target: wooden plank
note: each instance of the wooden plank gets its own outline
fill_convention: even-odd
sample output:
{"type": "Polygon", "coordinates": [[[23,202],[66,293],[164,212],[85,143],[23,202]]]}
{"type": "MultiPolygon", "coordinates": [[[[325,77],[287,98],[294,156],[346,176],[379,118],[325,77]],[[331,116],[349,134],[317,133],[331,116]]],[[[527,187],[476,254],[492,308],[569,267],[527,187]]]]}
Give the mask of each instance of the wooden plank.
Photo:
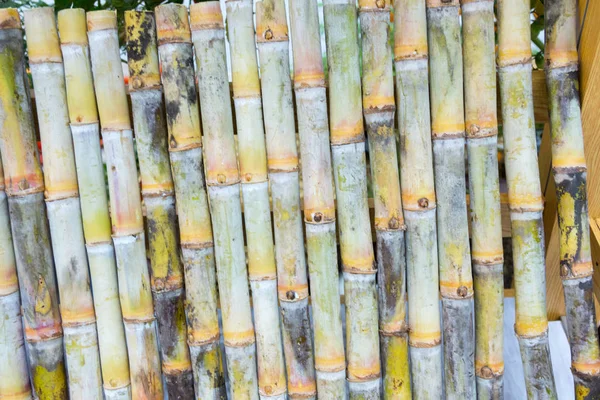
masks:
{"type": "MultiPolygon", "coordinates": [[[[597,267],[600,259],[600,231],[598,222],[600,218],[600,118],[598,118],[598,112],[600,105],[600,98],[596,94],[600,88],[600,31],[597,26],[597,22],[600,18],[600,1],[594,1],[580,0],[580,10],[584,9],[581,2],[585,2],[585,18],[582,25],[582,30],[579,45],[580,69],[580,81],[582,105],[582,120],[584,136],[585,153],[587,165],[588,191],[588,204],[590,217],[592,249],[593,264],[597,267]]],[[[595,297],[600,297],[600,268],[595,268],[593,276],[595,297]]],[[[596,312],[598,316],[600,311],[597,303],[596,312]]]]}
{"type": "Polygon", "coordinates": [[[546,248],[546,269],[547,313],[549,320],[554,320],[558,319],[565,314],[565,307],[564,294],[560,272],[559,234],[557,216],[557,200],[552,170],[551,136],[548,122],[544,128],[539,154],[540,180],[545,200],[544,213],[545,242],[546,248]]]}
{"type": "Polygon", "coordinates": [[[580,78],[582,105],[582,120],[584,136],[585,153],[588,170],[588,199],[590,218],[600,218],[600,119],[597,114],[600,109],[600,97],[596,95],[600,89],[600,31],[595,23],[586,23],[586,21],[600,21],[600,1],[591,1],[588,6],[580,43],[580,78]]]}

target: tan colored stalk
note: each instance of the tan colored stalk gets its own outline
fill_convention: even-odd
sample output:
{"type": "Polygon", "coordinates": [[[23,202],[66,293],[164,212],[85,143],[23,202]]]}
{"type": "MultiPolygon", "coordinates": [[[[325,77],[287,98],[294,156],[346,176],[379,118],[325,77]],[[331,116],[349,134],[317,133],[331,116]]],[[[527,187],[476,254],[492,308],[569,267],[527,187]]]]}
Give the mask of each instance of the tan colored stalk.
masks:
{"type": "Polygon", "coordinates": [[[0,357],[3,361],[0,365],[0,398],[19,400],[27,400],[32,399],[32,392],[29,377],[21,316],[21,307],[15,257],[13,246],[7,197],[5,191],[3,167],[0,159],[0,322],[0,357]]]}
{"type": "Polygon", "coordinates": [[[29,365],[34,395],[42,400],[68,397],[63,345],[63,335],[53,260],[43,195],[44,184],[36,147],[34,124],[25,69],[23,34],[19,15],[16,9],[1,9],[0,14],[0,143],[13,240],[18,277],[29,365]]]}
{"type": "Polygon", "coordinates": [[[347,373],[350,399],[379,399],[381,370],[379,348],[377,295],[375,279],[376,275],[368,202],[364,128],[363,123],[356,3],[348,0],[325,0],[324,5],[325,33],[327,48],[329,91],[329,121],[337,204],[341,256],[344,280],[346,315],[346,333],[347,373]]]}
{"type": "Polygon", "coordinates": [[[407,229],[406,237],[409,339],[413,394],[416,399],[427,398],[443,398],[443,390],[439,297],[436,209],[432,153],[428,75],[427,27],[425,2],[421,0],[396,0],[394,5],[396,86],[398,103],[398,121],[400,137],[400,167],[402,202],[407,229]]]}
{"type": "Polygon", "coordinates": [[[103,395],[94,307],[90,285],[89,270],[84,241],[73,146],[69,123],[64,72],[54,11],[52,7],[44,7],[25,11],[25,28],[29,59],[36,99],[37,113],[44,160],[45,197],[60,298],[60,308],[63,325],[70,399],[102,399],[103,395]]]}
{"type": "Polygon", "coordinates": [[[575,395],[577,399],[594,399],[600,397],[600,351],[598,340],[592,278],[593,270],[590,245],[589,220],[587,205],[587,169],[585,161],[579,95],[577,40],[577,2],[573,0],[549,0],[545,2],[546,44],[546,73],[550,107],[553,169],[558,201],[558,218],[560,237],[561,270],[567,310],[567,322],[572,358],[572,370],[575,381],[575,395]]]}
{"type": "Polygon", "coordinates": [[[190,10],[192,37],[195,49],[204,138],[208,190],[215,245],[215,252],[227,366],[231,398],[258,399],[255,339],[251,310],[246,266],[240,197],[240,181],[236,156],[225,48],[225,32],[219,2],[211,1],[193,4],[190,10]]]}
{"type": "Polygon", "coordinates": [[[201,134],[197,92],[195,87],[193,54],[187,7],[176,4],[158,6],[155,10],[159,44],[158,48],[161,65],[160,71],[165,99],[171,168],[175,188],[186,288],[186,309],[188,324],[188,343],[190,347],[196,394],[196,399],[227,399],[219,336],[219,329],[217,311],[217,293],[215,272],[213,238],[203,171],[201,134]]]}
{"type": "Polygon", "coordinates": [[[475,370],[478,399],[503,399],[503,373],[504,369],[503,354],[503,255],[498,162],[497,155],[497,115],[494,16],[494,0],[468,1],[462,0],[465,117],[467,141],[471,228],[471,248],[475,293],[475,370]]]}
{"type": "Polygon", "coordinates": [[[65,73],[67,99],[78,181],[82,219],[93,292],[95,313],[97,319],[98,339],[105,397],[109,400],[131,398],[130,390],[129,363],[118,290],[116,262],[111,237],[111,229],[103,165],[99,137],[99,126],[88,47],[85,12],[81,9],[67,9],[58,12],[58,22],[65,73]]]}
{"type": "Polygon", "coordinates": [[[375,223],[377,246],[377,267],[378,271],[380,332],[384,399],[409,398],[411,389],[408,350],[408,328],[406,320],[405,239],[405,226],[402,208],[396,140],[394,132],[394,115],[395,109],[393,71],[393,58],[389,26],[391,5],[390,1],[361,0],[359,4],[362,39],[363,79],[363,110],[368,134],[373,191],[375,202],[375,223]]]}
{"type": "Polygon", "coordinates": [[[111,11],[95,11],[87,14],[88,34],[94,81],[106,158],[113,241],[115,249],[118,270],[119,290],[130,364],[132,392],[132,398],[163,399],[160,359],[156,334],[156,327],[148,267],[145,251],[145,241],[140,193],[131,126],[119,50],[116,13],[111,11]]]}
{"type": "MultiPolygon", "coordinates": [[[[279,301],[281,309],[289,397],[294,398],[315,398],[317,387],[315,380],[315,366],[308,301],[308,282],[300,204],[300,193],[295,123],[289,65],[289,43],[284,1],[264,0],[256,3],[257,42],[260,62],[262,94],[269,175],[273,205],[279,301]]],[[[323,317],[318,303],[313,302],[316,332],[322,332],[323,317]]],[[[307,236],[311,237],[312,228],[307,225],[307,236]]],[[[313,290],[313,299],[319,298],[314,285],[313,290]]],[[[304,188],[308,188],[309,183],[305,176],[304,188]]],[[[305,202],[305,211],[312,206],[305,202]]],[[[317,333],[316,342],[321,343],[321,339],[317,333]]],[[[315,252],[309,251],[309,260],[315,252]]]]}
{"type": "Polygon", "coordinates": [[[463,94],[463,72],[459,0],[427,0],[427,18],[429,57],[429,70],[432,132],[437,210],[437,231],[440,285],[442,300],[443,341],[445,380],[445,394],[447,399],[475,399],[476,393],[474,354],[475,348],[473,314],[473,290],[466,197],[465,164],[465,128],[463,94]]]}
{"type": "Polygon", "coordinates": [[[251,0],[230,0],[226,2],[227,10],[227,24],[231,55],[233,93],[237,124],[239,161],[243,199],[245,228],[248,252],[248,268],[252,294],[254,317],[256,328],[258,379],[260,398],[270,399],[285,399],[287,392],[282,336],[279,314],[276,265],[269,196],[269,183],[267,179],[267,160],[262,110],[260,83],[258,73],[257,59],[253,18],[253,4],[251,0]]]}
{"type": "Polygon", "coordinates": [[[167,147],[167,131],[165,117],[165,108],[160,79],[154,15],[150,12],[126,11],[125,16],[125,27],[127,38],[127,50],[130,79],[129,89],[132,105],[134,129],[136,133],[136,145],[140,168],[142,198],[146,209],[151,282],[159,333],[162,367],[169,399],[190,399],[194,397],[193,377],[189,351],[186,341],[187,337],[186,318],[184,309],[185,293],[183,286],[183,269],[179,254],[179,243],[173,184],[167,147]]]}
{"type": "Polygon", "coordinates": [[[546,302],[544,234],[542,217],[543,203],[538,166],[532,91],[529,4],[528,0],[499,0],[498,5],[498,58],[505,152],[505,163],[511,219],[515,290],[516,314],[515,330],[519,340],[527,393],[529,398],[556,398],[556,393],[549,350],[546,302]]]}

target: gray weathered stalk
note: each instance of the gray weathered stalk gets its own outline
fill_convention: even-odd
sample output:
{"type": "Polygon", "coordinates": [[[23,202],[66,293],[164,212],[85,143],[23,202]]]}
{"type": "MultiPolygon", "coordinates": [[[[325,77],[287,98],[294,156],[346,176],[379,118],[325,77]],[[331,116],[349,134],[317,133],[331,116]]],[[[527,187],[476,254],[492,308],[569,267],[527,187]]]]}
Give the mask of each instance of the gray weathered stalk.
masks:
{"type": "Polygon", "coordinates": [[[560,236],[559,244],[561,257],[560,270],[564,290],[572,361],[572,369],[575,382],[575,394],[578,399],[592,399],[600,397],[600,357],[592,281],[593,269],[590,245],[589,217],[587,206],[587,169],[585,160],[579,95],[577,40],[577,2],[573,0],[547,0],[546,5],[546,73],[550,108],[553,170],[558,202],[558,221],[560,236]]]}
{"type": "Polygon", "coordinates": [[[49,230],[44,202],[44,183],[37,152],[33,119],[25,68],[23,34],[19,15],[16,9],[2,9],[0,13],[0,148],[2,158],[15,256],[29,365],[34,396],[44,399],[67,398],[68,392],[63,345],[63,333],[59,308],[58,295],[49,230]]]}

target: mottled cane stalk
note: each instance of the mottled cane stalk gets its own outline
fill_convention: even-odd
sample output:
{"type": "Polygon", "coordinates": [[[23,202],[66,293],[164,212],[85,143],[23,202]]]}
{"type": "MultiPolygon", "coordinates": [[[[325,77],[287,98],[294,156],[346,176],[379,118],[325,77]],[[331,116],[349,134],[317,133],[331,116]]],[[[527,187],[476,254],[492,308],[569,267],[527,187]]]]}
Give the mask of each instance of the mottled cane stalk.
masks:
{"type": "Polygon", "coordinates": [[[443,398],[443,389],[439,297],[439,284],[436,215],[436,201],[433,169],[428,76],[428,61],[427,28],[425,2],[421,0],[396,0],[394,6],[395,42],[394,47],[397,99],[399,105],[397,110],[400,139],[400,167],[402,203],[406,225],[406,252],[408,291],[408,314],[410,355],[413,395],[415,399],[443,398]]]}
{"type": "Polygon", "coordinates": [[[442,309],[445,382],[446,399],[475,399],[476,393],[474,355],[475,349],[473,314],[473,290],[466,197],[465,162],[465,128],[463,94],[463,72],[459,0],[427,0],[427,16],[431,118],[431,135],[433,143],[434,167],[437,207],[438,255],[442,309]]]}
{"type": "Polygon", "coordinates": [[[184,307],[185,295],[183,284],[183,270],[179,252],[179,242],[173,180],[171,174],[167,144],[167,131],[165,117],[165,108],[160,78],[156,36],[156,28],[153,12],[126,11],[125,16],[125,27],[127,38],[128,63],[130,76],[129,89],[131,98],[134,129],[136,133],[136,145],[140,168],[142,198],[145,205],[151,282],[159,333],[162,367],[169,399],[190,399],[194,397],[193,377],[189,350],[186,342],[187,338],[186,320],[184,307]]]}
{"type": "Polygon", "coordinates": [[[505,164],[511,221],[515,277],[516,317],[515,330],[519,341],[528,398],[557,398],[549,351],[546,301],[544,233],[542,216],[543,204],[538,165],[532,92],[529,5],[528,0],[498,0],[498,59],[505,153],[505,164]]]}
{"type": "Polygon", "coordinates": [[[196,399],[227,399],[219,336],[219,329],[217,311],[217,292],[214,259],[213,238],[203,171],[201,133],[197,94],[195,84],[193,54],[187,7],[176,4],[158,6],[155,11],[158,36],[161,79],[165,98],[170,162],[175,189],[186,291],[186,311],[188,323],[188,344],[190,348],[196,395],[196,399]]]}
{"type": "Polygon", "coordinates": [[[552,163],[558,203],[558,218],[560,237],[560,272],[563,283],[572,360],[572,370],[575,382],[575,395],[577,399],[592,399],[600,397],[600,357],[592,281],[593,269],[590,246],[589,221],[586,190],[587,184],[587,169],[585,159],[579,93],[577,39],[577,2],[573,0],[548,0],[545,5],[546,15],[546,65],[552,141],[552,163]]]}
{"type": "MultiPolygon", "coordinates": [[[[283,336],[289,394],[290,398],[315,398],[317,390],[315,379],[315,365],[308,304],[308,282],[300,206],[300,192],[298,168],[298,153],[289,65],[289,43],[284,2],[267,0],[256,3],[257,42],[260,61],[263,106],[264,110],[269,177],[273,202],[273,215],[275,222],[275,247],[279,298],[283,327],[283,336]]],[[[339,306],[330,310],[334,313],[326,318],[318,300],[321,293],[313,286],[313,311],[318,370],[324,356],[323,334],[339,331],[340,337],[339,346],[343,359],[343,349],[341,339],[341,322],[339,318],[339,306]],[[328,321],[338,325],[333,331],[325,328],[328,321]]],[[[314,261],[314,251],[308,250],[309,265],[320,269],[323,265],[314,261]]],[[[305,195],[309,195],[310,187],[314,185],[306,173],[304,180],[305,195]]],[[[309,244],[314,234],[313,225],[309,222],[305,228],[309,244]]],[[[309,116],[303,112],[298,112],[300,135],[303,136],[303,119],[309,116]]],[[[336,290],[332,298],[339,298],[337,284],[332,281],[330,286],[336,290]]],[[[311,214],[311,203],[305,201],[304,212],[311,214]]],[[[311,160],[307,159],[305,166],[311,166],[311,160]]],[[[335,261],[335,240],[334,236],[333,256],[335,261]]],[[[335,263],[335,282],[337,282],[337,268],[335,263]]]]}
{"type": "Polygon", "coordinates": [[[29,365],[34,394],[39,399],[62,399],[68,397],[63,345],[63,336],[50,237],[43,194],[44,184],[36,147],[35,133],[25,67],[23,34],[17,9],[1,9],[0,14],[0,150],[2,158],[15,256],[29,365]]]}
{"type": "Polygon", "coordinates": [[[376,246],[379,293],[379,321],[384,399],[409,398],[411,388],[408,355],[408,328],[406,320],[405,239],[405,227],[402,207],[396,138],[394,132],[394,116],[395,110],[392,49],[391,44],[390,15],[391,1],[360,0],[359,4],[362,41],[362,53],[363,67],[362,80],[363,110],[368,136],[375,211],[376,246]]]}
{"type": "Polygon", "coordinates": [[[111,229],[99,136],[99,124],[89,56],[85,13],[83,9],[67,9],[58,12],[58,22],[65,73],[65,80],[70,122],[80,196],[81,212],[92,286],[94,305],[97,322],[99,348],[105,397],[109,400],[131,398],[130,389],[129,364],[118,291],[116,262],[111,237],[111,229]]]}
{"type": "Polygon", "coordinates": [[[228,0],[226,4],[227,8],[227,24],[230,47],[234,103],[237,123],[239,163],[244,210],[244,217],[248,254],[248,268],[252,294],[254,317],[256,328],[258,379],[260,398],[271,399],[285,399],[287,391],[282,337],[279,314],[276,265],[269,195],[269,183],[267,179],[267,161],[260,86],[258,71],[253,16],[253,4],[251,0],[228,0]]]}
{"type": "Polygon", "coordinates": [[[0,159],[0,357],[3,361],[0,365],[0,398],[19,400],[26,400],[33,399],[28,370],[21,315],[21,306],[15,256],[13,245],[7,197],[5,191],[3,167],[0,159]]]}
{"type": "Polygon", "coordinates": [[[191,28],[196,57],[198,85],[204,137],[205,163],[215,246],[215,253],[225,349],[231,398],[258,399],[255,335],[251,310],[242,225],[242,216],[240,198],[240,179],[237,163],[225,47],[225,32],[219,1],[192,4],[190,11],[191,28]]]}
{"type": "Polygon", "coordinates": [[[464,83],[465,118],[467,139],[471,234],[471,254],[473,266],[475,294],[475,368],[478,399],[503,399],[503,393],[503,256],[498,161],[497,156],[497,116],[494,20],[493,0],[462,0],[464,83]]]}
{"type": "Polygon", "coordinates": [[[54,9],[49,7],[26,10],[24,19],[29,59],[36,99],[37,113],[44,160],[45,197],[60,300],[70,398],[75,399],[103,399],[102,384],[95,317],[83,231],[73,146],[69,123],[64,71],[56,24],[54,9]]]}
{"type": "Polygon", "coordinates": [[[325,0],[324,5],[325,33],[328,59],[329,111],[330,136],[336,192],[341,258],[344,278],[346,321],[347,378],[349,383],[349,395],[351,399],[379,399],[379,383],[381,374],[379,344],[376,274],[368,203],[365,142],[363,123],[356,2],[345,0],[325,0]]]}
{"type": "Polygon", "coordinates": [[[118,273],[119,292],[127,342],[131,374],[132,398],[163,399],[162,378],[150,279],[145,251],[145,241],[139,182],[134,152],[133,138],[121,63],[118,39],[116,13],[111,11],[94,11],[87,14],[88,34],[94,82],[106,159],[113,241],[115,248],[118,273]]]}

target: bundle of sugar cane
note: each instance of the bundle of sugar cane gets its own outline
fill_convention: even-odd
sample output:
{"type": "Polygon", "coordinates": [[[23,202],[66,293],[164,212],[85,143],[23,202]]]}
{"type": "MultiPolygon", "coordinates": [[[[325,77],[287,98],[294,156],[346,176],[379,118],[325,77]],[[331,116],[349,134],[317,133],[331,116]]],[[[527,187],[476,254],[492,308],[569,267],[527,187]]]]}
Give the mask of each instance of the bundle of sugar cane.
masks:
{"type": "Polygon", "coordinates": [[[65,73],[67,99],[78,181],[83,228],[90,271],[98,333],[98,340],[105,398],[109,400],[116,399],[127,399],[131,397],[130,390],[129,363],[118,290],[116,262],[111,236],[111,229],[103,165],[100,145],[98,116],[89,55],[85,12],[81,9],[68,9],[58,12],[58,22],[65,73]]]}
{"type": "Polygon", "coordinates": [[[587,184],[587,170],[585,161],[579,96],[577,40],[577,2],[573,0],[549,0],[545,3],[547,84],[550,108],[552,144],[552,162],[558,202],[558,220],[560,236],[561,274],[565,295],[568,328],[572,360],[572,370],[575,381],[575,394],[577,399],[592,399],[600,397],[600,351],[597,332],[592,279],[593,267],[591,256],[586,188],[587,184]]]}
{"type": "Polygon", "coordinates": [[[151,282],[158,325],[162,367],[169,399],[191,399],[194,395],[193,378],[189,350],[186,342],[187,334],[184,306],[183,271],[179,254],[179,240],[177,232],[177,219],[172,178],[167,147],[167,131],[165,119],[165,109],[160,79],[154,15],[150,12],[126,11],[125,16],[125,27],[127,38],[127,52],[130,78],[129,82],[134,128],[136,135],[136,145],[140,168],[142,198],[145,206],[148,235],[148,246],[151,282]]]}
{"type": "Polygon", "coordinates": [[[207,181],[212,223],[214,228],[215,252],[226,357],[231,398],[258,399],[257,375],[254,327],[252,320],[242,225],[242,216],[240,198],[240,182],[235,149],[233,125],[225,48],[225,35],[222,15],[218,0],[193,4],[190,10],[191,28],[196,57],[200,102],[204,135],[207,181]]]}
{"type": "Polygon", "coordinates": [[[20,291],[30,371],[35,396],[45,400],[68,397],[63,346],[63,336],[53,260],[44,202],[44,184],[36,147],[33,117],[26,79],[23,36],[19,15],[16,9],[2,9],[0,16],[0,143],[13,240],[20,291]]]}
{"type": "Polygon", "coordinates": [[[258,73],[252,6],[252,0],[228,0],[226,4],[227,8],[227,24],[231,55],[233,93],[237,125],[239,162],[243,199],[245,228],[248,253],[248,269],[252,293],[256,338],[259,394],[265,399],[285,399],[287,392],[283,349],[278,302],[277,278],[267,175],[267,161],[261,99],[260,83],[258,73]]]}
{"type": "Polygon", "coordinates": [[[475,371],[478,398],[503,399],[503,258],[498,161],[497,154],[497,119],[494,20],[493,0],[471,1],[462,0],[462,7],[465,117],[467,141],[471,231],[471,252],[474,276],[475,298],[475,371]]]}
{"type": "Polygon", "coordinates": [[[437,211],[437,229],[440,289],[442,300],[443,341],[445,380],[446,399],[474,399],[476,395],[474,355],[473,290],[466,197],[465,162],[465,129],[463,95],[463,75],[459,0],[427,0],[427,16],[431,118],[437,211]]]}
{"type": "Polygon", "coordinates": [[[543,203],[539,174],[533,107],[529,9],[530,3],[526,0],[499,0],[498,5],[498,59],[505,153],[505,163],[511,221],[514,267],[516,319],[515,330],[519,340],[527,392],[529,398],[556,398],[556,393],[549,350],[546,302],[544,234],[542,217],[543,203]]]}
{"type": "Polygon", "coordinates": [[[117,261],[119,290],[131,371],[131,386],[133,398],[163,399],[162,377],[149,273],[145,249],[145,240],[141,202],[131,125],[123,76],[118,39],[116,13],[111,11],[95,11],[87,14],[88,34],[93,74],[108,173],[108,181],[113,240],[117,261]]]}
{"type": "Polygon", "coordinates": [[[425,2],[421,0],[395,0],[395,48],[396,84],[398,103],[398,121],[400,137],[400,167],[402,202],[407,229],[406,234],[406,252],[407,262],[409,339],[413,392],[416,398],[443,398],[443,390],[439,297],[439,284],[436,215],[429,100],[427,29],[425,2]]]}
{"type": "Polygon", "coordinates": [[[19,286],[17,276],[16,263],[11,231],[8,205],[4,182],[4,175],[1,160],[0,161],[0,322],[0,357],[3,361],[0,365],[0,398],[20,400],[27,400],[32,399],[32,394],[28,371],[21,316],[21,304],[19,296],[19,286]]]}
{"type": "Polygon", "coordinates": [[[325,0],[324,5],[325,29],[329,75],[329,121],[337,204],[341,257],[343,270],[346,313],[346,328],[347,374],[350,398],[378,399],[380,390],[380,362],[378,324],[378,312],[374,258],[368,202],[364,128],[363,123],[356,3],[348,0],[325,0]]]}
{"type": "MultiPolygon", "coordinates": [[[[287,28],[285,4],[282,0],[263,0],[256,3],[257,40],[260,64],[269,177],[273,202],[278,289],[281,310],[289,397],[294,398],[312,398],[316,396],[315,370],[308,301],[308,283],[300,203],[298,154],[289,64],[289,42],[287,28]]],[[[316,332],[323,332],[320,303],[312,301],[316,332]]],[[[319,298],[322,288],[313,282],[313,300],[319,298]]],[[[304,194],[311,185],[305,173],[304,194]]],[[[307,226],[307,237],[311,238],[312,227],[307,226]]],[[[312,207],[305,201],[305,213],[312,207]]],[[[339,297],[336,284],[332,283],[336,290],[335,300],[339,297]]],[[[334,321],[339,321],[339,306],[334,321]]],[[[309,261],[315,252],[309,249],[309,261]]],[[[314,339],[320,343],[322,339],[318,336],[314,339]]],[[[298,113],[300,119],[304,113],[298,113]]]]}
{"type": "Polygon", "coordinates": [[[188,343],[190,348],[196,395],[196,399],[227,399],[221,351],[219,344],[219,328],[217,312],[217,292],[215,272],[213,238],[203,171],[201,134],[197,92],[195,87],[193,54],[187,7],[176,4],[158,6],[155,11],[158,34],[161,77],[165,99],[170,161],[175,190],[186,288],[186,310],[188,322],[188,343]]]}
{"type": "Polygon", "coordinates": [[[387,399],[410,397],[410,372],[408,360],[408,331],[406,322],[405,237],[405,227],[402,209],[396,140],[394,129],[394,115],[395,109],[393,71],[393,60],[389,25],[390,19],[391,1],[364,0],[359,2],[362,39],[363,83],[363,110],[367,128],[375,210],[376,245],[379,293],[379,321],[381,346],[383,385],[383,397],[387,399]]]}
{"type": "Polygon", "coordinates": [[[53,7],[44,7],[25,11],[25,28],[29,59],[36,99],[37,112],[43,153],[45,157],[44,168],[45,196],[60,298],[60,308],[63,326],[70,397],[74,399],[101,399],[103,395],[94,307],[90,285],[89,270],[84,241],[73,146],[69,123],[64,72],[54,11],[53,7]]]}

